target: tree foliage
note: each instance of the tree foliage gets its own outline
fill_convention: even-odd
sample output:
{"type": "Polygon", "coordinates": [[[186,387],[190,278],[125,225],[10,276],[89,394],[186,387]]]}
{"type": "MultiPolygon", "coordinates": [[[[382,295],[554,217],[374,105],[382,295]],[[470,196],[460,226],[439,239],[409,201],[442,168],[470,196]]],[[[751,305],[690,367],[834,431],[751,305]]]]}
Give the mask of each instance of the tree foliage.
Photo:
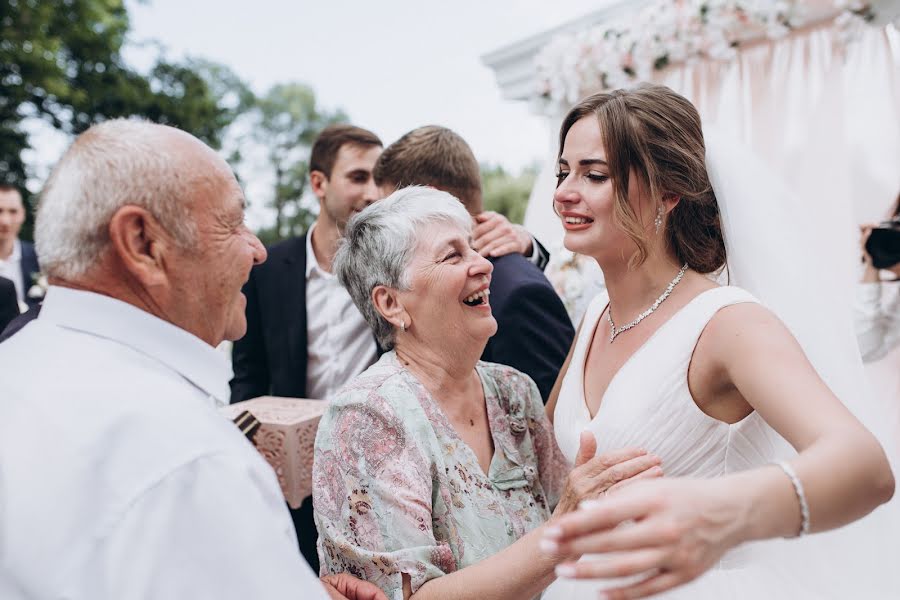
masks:
{"type": "Polygon", "coordinates": [[[346,116],[341,110],[331,111],[324,109],[317,104],[314,92],[309,86],[299,83],[276,84],[263,96],[257,100],[253,136],[258,143],[265,147],[267,161],[274,178],[274,187],[270,205],[276,214],[273,227],[259,232],[264,242],[269,243],[302,233],[315,219],[315,213],[304,201],[309,172],[308,161],[311,145],[320,131],[329,124],[346,121],[346,116]]]}
{"type": "Polygon", "coordinates": [[[121,52],[130,26],[127,10],[122,0],[3,0],[0,17],[0,180],[17,186],[27,195],[25,184],[29,174],[23,155],[30,145],[23,123],[28,119],[42,119],[56,129],[71,135],[78,134],[97,122],[111,118],[139,115],[156,122],[173,125],[190,132],[214,147],[219,147],[223,131],[235,116],[235,109],[221,104],[223,90],[210,85],[210,81],[228,81],[227,69],[207,63],[173,63],[162,59],[146,74],[138,73],[124,62],[121,52]]]}
{"type": "Polygon", "coordinates": [[[504,215],[512,222],[521,224],[524,220],[528,202],[538,170],[534,166],[525,169],[517,175],[512,175],[500,166],[481,165],[484,209],[498,212],[504,215]]]}

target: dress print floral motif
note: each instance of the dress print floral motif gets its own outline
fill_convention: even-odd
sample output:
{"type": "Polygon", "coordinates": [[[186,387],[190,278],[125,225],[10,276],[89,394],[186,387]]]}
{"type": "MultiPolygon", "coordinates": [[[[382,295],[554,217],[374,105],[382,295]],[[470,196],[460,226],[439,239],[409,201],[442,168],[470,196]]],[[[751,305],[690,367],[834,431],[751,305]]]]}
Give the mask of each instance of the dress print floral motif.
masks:
{"type": "Polygon", "coordinates": [[[402,598],[402,573],[409,575],[414,593],[428,580],[459,570],[497,553],[548,519],[569,469],[558,448],[537,388],[528,377],[509,367],[480,362],[476,368],[482,382],[495,454],[485,475],[470,447],[458,436],[441,409],[422,384],[390,352],[335,396],[320,423],[316,442],[313,487],[322,574],[347,572],[381,587],[392,598],[402,598]]]}

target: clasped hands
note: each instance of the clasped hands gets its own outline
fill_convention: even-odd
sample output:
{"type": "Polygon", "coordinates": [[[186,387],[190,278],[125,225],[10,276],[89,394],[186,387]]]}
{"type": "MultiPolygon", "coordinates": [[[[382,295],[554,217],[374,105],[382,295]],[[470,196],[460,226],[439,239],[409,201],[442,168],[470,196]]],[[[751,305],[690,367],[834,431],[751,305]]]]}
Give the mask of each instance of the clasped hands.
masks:
{"type": "Polygon", "coordinates": [[[657,457],[632,449],[615,451],[584,462],[591,445],[582,433],[579,461],[572,474],[591,463],[612,465],[605,470],[613,470],[618,481],[603,491],[614,492],[580,502],[579,509],[555,516],[545,527],[541,548],[560,562],[556,569],[557,576],[580,579],[611,578],[642,576],[637,580],[603,592],[602,598],[617,599],[642,598],[665,591],[694,579],[711,567],[729,549],[739,543],[747,516],[722,481],[658,478],[662,474],[657,457]],[[580,561],[581,555],[615,553],[580,561]]]}

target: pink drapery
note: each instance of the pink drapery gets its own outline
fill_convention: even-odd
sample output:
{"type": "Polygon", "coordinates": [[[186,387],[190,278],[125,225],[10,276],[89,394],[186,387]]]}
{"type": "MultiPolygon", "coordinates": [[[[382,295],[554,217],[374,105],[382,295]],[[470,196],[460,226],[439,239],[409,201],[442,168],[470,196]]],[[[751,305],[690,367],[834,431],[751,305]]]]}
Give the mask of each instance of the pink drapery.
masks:
{"type": "MultiPolygon", "coordinates": [[[[900,189],[900,33],[892,26],[866,27],[858,37],[844,44],[835,26],[827,23],[796,30],[782,40],[763,40],[742,46],[732,62],[701,61],[678,65],[656,73],[654,81],[671,87],[694,101],[706,123],[732,135],[754,149],[795,190],[797,202],[810,221],[848,245],[855,243],[855,223],[879,219],[900,189]]],[[[562,114],[550,119],[551,154],[531,194],[525,225],[540,238],[556,246],[563,232],[551,209],[557,147],[556,131],[562,114]]],[[[850,255],[840,268],[846,277],[853,267],[850,255]]],[[[765,182],[760,182],[760,193],[765,193],[765,182]]]]}

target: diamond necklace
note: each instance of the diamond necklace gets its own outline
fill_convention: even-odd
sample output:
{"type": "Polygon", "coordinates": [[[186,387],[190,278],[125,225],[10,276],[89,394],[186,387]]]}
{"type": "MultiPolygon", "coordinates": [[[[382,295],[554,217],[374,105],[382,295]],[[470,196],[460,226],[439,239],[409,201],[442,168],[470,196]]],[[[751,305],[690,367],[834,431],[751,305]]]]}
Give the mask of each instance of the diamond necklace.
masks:
{"type": "Polygon", "coordinates": [[[665,290],[654,302],[650,307],[639,315],[634,320],[619,328],[616,328],[611,313],[611,305],[607,312],[607,316],[610,327],[610,337],[609,342],[612,343],[618,335],[634,327],[644,319],[650,315],[667,299],[674,289],[677,284],[681,281],[688,267],[686,262],[681,268],[675,278],[670,282],[665,290]]]}

